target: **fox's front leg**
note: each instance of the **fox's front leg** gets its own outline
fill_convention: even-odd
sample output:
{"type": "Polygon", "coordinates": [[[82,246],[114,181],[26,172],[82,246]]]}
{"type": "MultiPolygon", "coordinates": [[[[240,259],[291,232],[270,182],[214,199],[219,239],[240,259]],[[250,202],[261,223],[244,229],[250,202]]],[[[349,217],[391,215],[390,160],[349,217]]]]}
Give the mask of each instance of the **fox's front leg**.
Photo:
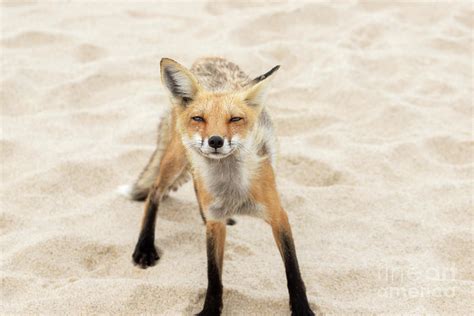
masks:
{"type": "Polygon", "coordinates": [[[263,205],[265,212],[264,216],[266,220],[271,226],[274,238],[284,263],[286,274],[290,306],[292,315],[314,315],[308,303],[305,286],[300,273],[296,252],[288,217],[284,209],[282,208],[276,186],[273,169],[269,162],[264,161],[262,167],[259,181],[256,181],[259,185],[254,186],[252,193],[258,203],[263,205]]]}
{"type": "Polygon", "coordinates": [[[223,306],[222,297],[223,290],[222,279],[222,273],[224,252],[224,248],[226,233],[226,225],[224,222],[214,221],[209,221],[206,223],[207,257],[207,264],[208,284],[204,306],[202,311],[197,315],[214,315],[212,316],[220,315],[223,306]]]}
{"type": "Polygon", "coordinates": [[[187,163],[183,150],[182,145],[178,140],[171,143],[165,152],[161,161],[158,176],[148,195],[145,205],[145,211],[142,223],[140,234],[132,256],[134,263],[142,268],[146,268],[155,265],[159,257],[154,244],[155,234],[155,227],[156,217],[160,202],[163,196],[174,182],[184,171],[187,167],[187,163]]]}
{"type": "Polygon", "coordinates": [[[270,221],[274,238],[278,247],[279,251],[284,262],[287,280],[287,284],[290,300],[289,298],[292,315],[314,315],[309,305],[306,294],[305,286],[301,276],[294,243],[291,230],[286,212],[280,208],[270,221]]]}
{"type": "Polygon", "coordinates": [[[151,192],[148,196],[145,206],[145,213],[143,219],[142,226],[139,237],[132,256],[134,263],[144,269],[150,266],[154,266],[159,257],[154,244],[154,240],[156,216],[158,208],[159,200],[156,196],[156,189],[153,195],[151,192]]]}

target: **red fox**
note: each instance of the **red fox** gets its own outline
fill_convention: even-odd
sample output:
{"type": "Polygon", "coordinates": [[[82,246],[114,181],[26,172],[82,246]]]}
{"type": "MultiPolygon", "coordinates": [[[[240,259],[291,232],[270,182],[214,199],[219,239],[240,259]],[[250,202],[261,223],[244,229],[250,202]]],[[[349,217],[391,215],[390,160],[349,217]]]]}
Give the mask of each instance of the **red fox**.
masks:
{"type": "Polygon", "coordinates": [[[197,315],[220,315],[223,305],[222,296],[223,292],[222,277],[226,224],[232,224],[232,216],[244,214],[261,218],[269,224],[285,266],[291,311],[293,315],[314,315],[309,305],[303,280],[300,273],[291,230],[287,215],[281,205],[275,182],[275,139],[271,119],[264,106],[264,96],[270,79],[279,66],[252,80],[235,64],[221,58],[204,58],[197,60],[189,70],[171,59],[163,58],[161,62],[161,79],[169,93],[172,107],[161,120],[156,150],[131,190],[131,197],[136,200],[146,200],[145,211],[139,238],[132,256],[135,264],[142,268],[153,267],[159,258],[154,242],[156,216],[160,201],[171,190],[175,190],[192,177],[201,215],[206,225],[208,278],[208,285],[203,310],[197,315]]]}

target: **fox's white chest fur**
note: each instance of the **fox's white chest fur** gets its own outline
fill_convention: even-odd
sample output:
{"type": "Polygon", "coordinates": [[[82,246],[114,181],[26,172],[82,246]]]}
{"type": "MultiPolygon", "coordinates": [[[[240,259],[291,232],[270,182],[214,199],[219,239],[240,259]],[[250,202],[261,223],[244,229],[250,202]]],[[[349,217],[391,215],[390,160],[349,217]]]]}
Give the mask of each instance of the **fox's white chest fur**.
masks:
{"type": "Polygon", "coordinates": [[[207,190],[213,198],[207,213],[210,218],[217,220],[223,220],[235,214],[242,214],[258,216],[259,214],[258,206],[253,202],[250,195],[250,191],[253,173],[258,170],[260,157],[253,155],[256,157],[248,157],[244,160],[240,160],[239,154],[220,160],[214,160],[201,157],[196,157],[195,172],[198,172],[202,178],[207,190]]]}

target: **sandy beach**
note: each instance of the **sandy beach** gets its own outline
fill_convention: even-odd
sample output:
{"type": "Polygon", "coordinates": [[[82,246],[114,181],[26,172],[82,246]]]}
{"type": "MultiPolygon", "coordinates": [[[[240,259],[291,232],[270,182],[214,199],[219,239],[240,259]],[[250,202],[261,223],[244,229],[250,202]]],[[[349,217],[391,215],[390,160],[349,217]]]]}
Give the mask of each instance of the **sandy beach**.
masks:
{"type": "MultiPolygon", "coordinates": [[[[280,63],[266,103],[279,136],[278,186],[293,229],[301,269],[312,309],[323,314],[425,314],[474,315],[473,209],[473,45],[474,13],[472,2],[333,2],[274,2],[269,5],[236,3],[176,2],[69,2],[2,1],[0,51],[1,162],[0,267],[1,287],[0,314],[38,314],[189,315],[201,310],[207,285],[206,272],[205,234],[191,182],[162,202],[156,226],[156,244],[163,256],[156,266],[143,271],[132,265],[131,256],[140,228],[144,204],[130,201],[117,193],[117,186],[133,183],[153,152],[159,116],[170,106],[159,76],[159,60],[168,56],[187,66],[201,56],[222,56],[240,65],[251,76],[259,75],[280,63]]],[[[267,223],[254,218],[238,216],[236,225],[228,228],[224,267],[224,315],[289,315],[288,297],[284,267],[267,223]]]]}

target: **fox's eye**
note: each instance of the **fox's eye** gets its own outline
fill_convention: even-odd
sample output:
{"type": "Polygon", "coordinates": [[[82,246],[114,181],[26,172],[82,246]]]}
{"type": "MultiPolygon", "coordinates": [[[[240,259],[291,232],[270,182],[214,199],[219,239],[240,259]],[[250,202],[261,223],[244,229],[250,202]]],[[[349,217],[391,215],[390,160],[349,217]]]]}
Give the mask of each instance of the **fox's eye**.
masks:
{"type": "Polygon", "coordinates": [[[243,119],[240,117],[232,117],[230,120],[230,122],[237,122],[243,119]]]}
{"type": "Polygon", "coordinates": [[[196,116],[192,117],[192,121],[193,120],[197,122],[204,122],[204,118],[200,116],[196,116]]]}

